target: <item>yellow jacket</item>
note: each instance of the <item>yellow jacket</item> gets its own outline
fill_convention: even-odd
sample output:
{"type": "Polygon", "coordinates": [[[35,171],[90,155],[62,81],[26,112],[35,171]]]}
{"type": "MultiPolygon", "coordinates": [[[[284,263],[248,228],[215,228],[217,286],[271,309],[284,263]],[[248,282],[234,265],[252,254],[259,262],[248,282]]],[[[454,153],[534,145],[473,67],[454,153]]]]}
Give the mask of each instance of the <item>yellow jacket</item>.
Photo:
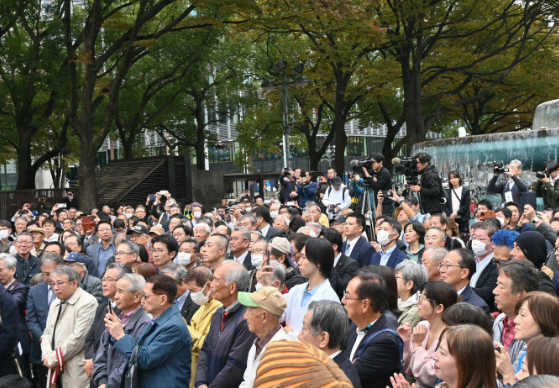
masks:
{"type": "Polygon", "coordinates": [[[330,227],[328,217],[326,214],[322,213],[320,218],[319,219],[319,223],[322,225],[326,227],[330,227]]]}
{"type": "Polygon", "coordinates": [[[194,388],[194,379],[201,349],[205,339],[209,331],[212,318],[216,310],[223,305],[218,301],[213,299],[199,308],[192,318],[190,324],[188,327],[192,340],[192,352],[191,375],[190,387],[194,388]]]}

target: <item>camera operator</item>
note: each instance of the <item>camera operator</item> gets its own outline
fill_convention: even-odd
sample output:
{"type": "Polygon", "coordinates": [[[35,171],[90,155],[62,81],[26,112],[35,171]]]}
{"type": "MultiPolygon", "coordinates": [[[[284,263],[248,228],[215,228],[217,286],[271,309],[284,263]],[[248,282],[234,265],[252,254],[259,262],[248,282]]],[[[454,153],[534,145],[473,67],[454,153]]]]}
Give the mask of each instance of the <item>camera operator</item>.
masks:
{"type": "Polygon", "coordinates": [[[281,187],[279,195],[279,199],[282,204],[284,204],[287,202],[292,201],[292,197],[291,193],[295,192],[296,194],[297,188],[297,183],[296,183],[300,176],[301,169],[292,170],[289,168],[283,168],[280,175],[279,180],[281,187]]]}
{"type": "MultiPolygon", "coordinates": [[[[377,193],[382,190],[386,191],[393,190],[392,177],[388,169],[383,166],[384,160],[385,160],[383,155],[379,153],[372,153],[370,156],[370,160],[372,161],[371,170],[375,174],[371,175],[366,167],[363,167],[363,180],[370,185],[369,186],[376,194],[372,197],[375,198],[377,193]]],[[[394,212],[394,203],[390,198],[386,198],[382,203],[382,215],[392,216],[394,212]]]]}
{"type": "Polygon", "coordinates": [[[537,196],[542,196],[544,199],[545,207],[553,209],[559,208],[559,163],[556,161],[547,161],[545,168],[545,174],[541,172],[537,172],[538,181],[535,186],[537,196]]]}
{"type": "Polygon", "coordinates": [[[419,192],[420,196],[420,203],[423,214],[429,214],[442,213],[444,210],[441,200],[445,193],[442,186],[442,183],[437,170],[435,166],[429,162],[432,160],[430,155],[422,152],[413,156],[416,162],[416,168],[421,174],[420,185],[416,185],[410,186],[410,190],[414,192],[419,192]]]}
{"type": "Polygon", "coordinates": [[[499,166],[495,165],[495,171],[494,176],[490,181],[487,187],[487,191],[490,193],[501,194],[504,202],[514,202],[520,205],[520,194],[528,191],[528,184],[520,179],[519,177],[522,170],[522,162],[518,160],[512,160],[506,167],[509,171],[504,171],[508,173],[509,179],[505,181],[497,182],[497,180],[501,172],[499,166]]]}
{"type": "Polygon", "coordinates": [[[323,205],[325,206],[328,217],[330,219],[334,218],[334,216],[342,210],[350,207],[351,203],[351,197],[347,188],[343,186],[342,181],[340,177],[335,176],[331,181],[332,186],[326,190],[325,196],[322,200],[323,205]]]}

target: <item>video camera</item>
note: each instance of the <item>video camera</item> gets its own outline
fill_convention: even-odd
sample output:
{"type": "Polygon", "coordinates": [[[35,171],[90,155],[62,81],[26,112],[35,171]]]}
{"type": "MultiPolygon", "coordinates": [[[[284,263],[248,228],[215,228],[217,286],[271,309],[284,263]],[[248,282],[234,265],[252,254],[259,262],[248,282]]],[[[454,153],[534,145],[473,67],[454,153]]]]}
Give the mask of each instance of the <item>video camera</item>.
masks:
{"type": "Polygon", "coordinates": [[[373,176],[377,174],[377,171],[373,170],[372,168],[373,160],[372,160],[368,158],[365,158],[361,159],[357,159],[351,160],[350,165],[352,168],[352,174],[355,175],[362,175],[363,171],[363,167],[365,167],[370,175],[373,176]]]}
{"type": "Polygon", "coordinates": [[[491,161],[493,162],[487,162],[486,165],[490,167],[494,167],[494,173],[498,174],[507,173],[509,172],[509,169],[505,167],[503,162],[491,161]]]}
{"type": "Polygon", "coordinates": [[[410,157],[406,157],[402,158],[396,158],[392,159],[392,163],[394,166],[394,175],[404,175],[406,180],[407,184],[411,186],[419,184],[419,176],[420,172],[416,167],[416,160],[410,157]]]}

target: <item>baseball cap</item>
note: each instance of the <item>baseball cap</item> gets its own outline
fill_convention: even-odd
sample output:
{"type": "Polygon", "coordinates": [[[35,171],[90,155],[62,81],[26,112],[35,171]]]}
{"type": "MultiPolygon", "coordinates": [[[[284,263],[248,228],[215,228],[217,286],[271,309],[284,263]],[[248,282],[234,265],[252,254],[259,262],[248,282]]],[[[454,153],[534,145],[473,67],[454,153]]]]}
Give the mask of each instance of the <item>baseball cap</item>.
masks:
{"type": "Polygon", "coordinates": [[[150,229],[149,234],[155,234],[159,236],[165,234],[165,232],[162,226],[158,225],[155,225],[150,229]]]}
{"type": "Polygon", "coordinates": [[[37,232],[42,234],[45,235],[45,230],[42,228],[34,228],[30,230],[29,229],[29,233],[33,233],[37,232]]]}
{"type": "Polygon", "coordinates": [[[340,215],[338,216],[334,219],[332,220],[332,224],[335,223],[339,223],[344,224],[346,220],[347,219],[343,216],[340,215]]]}
{"type": "Polygon", "coordinates": [[[241,304],[248,307],[259,307],[277,316],[281,316],[287,307],[287,302],[284,296],[280,293],[278,289],[274,287],[262,287],[262,288],[252,293],[244,292],[238,292],[238,299],[241,304]]]}
{"type": "Polygon", "coordinates": [[[341,185],[342,183],[342,181],[340,177],[336,176],[332,178],[331,183],[333,185],[341,185]]]}
{"type": "Polygon", "coordinates": [[[64,261],[67,262],[78,262],[84,264],[85,264],[85,257],[79,253],[77,252],[70,252],[67,257],[64,258],[64,261]]]}
{"type": "Polygon", "coordinates": [[[150,233],[150,232],[146,226],[142,225],[137,225],[135,226],[129,230],[128,230],[126,234],[129,235],[133,233],[145,234],[146,235],[150,233]]]}

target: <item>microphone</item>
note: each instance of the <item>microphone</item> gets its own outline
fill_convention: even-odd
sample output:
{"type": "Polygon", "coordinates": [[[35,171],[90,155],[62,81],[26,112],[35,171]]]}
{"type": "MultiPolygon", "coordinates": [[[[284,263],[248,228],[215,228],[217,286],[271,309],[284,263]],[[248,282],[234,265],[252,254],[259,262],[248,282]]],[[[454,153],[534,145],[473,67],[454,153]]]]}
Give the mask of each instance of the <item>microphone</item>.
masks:
{"type": "Polygon", "coordinates": [[[353,167],[358,167],[359,165],[359,161],[355,159],[350,161],[350,166],[353,167]]]}
{"type": "Polygon", "coordinates": [[[395,165],[401,164],[401,159],[397,157],[396,157],[392,159],[392,164],[395,165]]]}

